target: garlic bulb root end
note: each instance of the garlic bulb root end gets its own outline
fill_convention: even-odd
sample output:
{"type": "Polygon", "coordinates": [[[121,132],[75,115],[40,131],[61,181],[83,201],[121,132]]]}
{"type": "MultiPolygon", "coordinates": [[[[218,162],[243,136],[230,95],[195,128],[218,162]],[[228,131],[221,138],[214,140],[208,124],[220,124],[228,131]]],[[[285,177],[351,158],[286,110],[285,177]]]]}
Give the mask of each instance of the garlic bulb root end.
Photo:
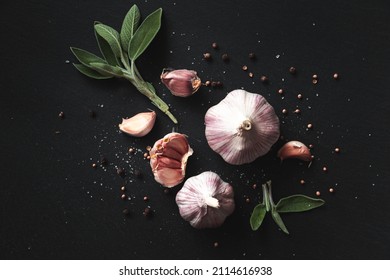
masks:
{"type": "Polygon", "coordinates": [[[218,199],[215,198],[211,196],[206,196],[204,199],[205,204],[208,206],[215,208],[219,208],[220,206],[218,199]]]}

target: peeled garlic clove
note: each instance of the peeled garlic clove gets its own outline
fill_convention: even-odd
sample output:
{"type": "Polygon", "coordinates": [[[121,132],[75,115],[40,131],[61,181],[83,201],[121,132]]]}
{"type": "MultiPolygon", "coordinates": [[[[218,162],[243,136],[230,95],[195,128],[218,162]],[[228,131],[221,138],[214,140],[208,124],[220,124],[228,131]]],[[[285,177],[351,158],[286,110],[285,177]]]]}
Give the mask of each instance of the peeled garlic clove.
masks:
{"type": "Polygon", "coordinates": [[[267,153],[278,139],[280,134],[279,125],[279,120],[272,106],[268,103],[264,97],[258,94],[250,93],[243,90],[234,90],[227,95],[222,101],[208,110],[205,116],[205,123],[206,127],[205,132],[208,143],[211,148],[222,156],[225,161],[231,164],[238,165],[252,162],[257,158],[267,153]]]}
{"type": "Polygon", "coordinates": [[[170,90],[173,95],[181,97],[187,97],[195,93],[199,89],[201,85],[201,81],[196,72],[192,70],[182,69],[176,70],[168,69],[164,69],[160,77],[165,86],[170,90]]]}
{"type": "Polygon", "coordinates": [[[282,147],[278,152],[277,154],[279,158],[280,158],[282,162],[284,159],[292,158],[296,158],[305,161],[310,161],[312,160],[312,156],[310,150],[306,145],[301,142],[297,141],[290,141],[285,144],[282,147]]]}
{"type": "Polygon", "coordinates": [[[155,180],[166,187],[174,187],[183,181],[185,177],[185,173],[188,157],[192,155],[193,151],[189,145],[187,138],[184,134],[176,133],[169,133],[162,138],[156,141],[150,152],[150,163],[155,180]]]}
{"type": "Polygon", "coordinates": [[[233,187],[231,185],[223,181],[215,172],[207,171],[195,176],[187,179],[182,188],[176,195],[176,202],[179,208],[180,215],[194,227],[197,228],[215,228],[221,226],[227,217],[232,214],[235,208],[233,187]]]}
{"type": "Polygon", "coordinates": [[[139,113],[132,117],[127,119],[122,119],[122,123],[120,124],[119,125],[119,129],[123,132],[128,134],[132,136],[139,137],[145,136],[147,134],[151,131],[155,123],[156,117],[156,113],[153,111],[149,111],[151,112],[147,112],[139,113]]]}

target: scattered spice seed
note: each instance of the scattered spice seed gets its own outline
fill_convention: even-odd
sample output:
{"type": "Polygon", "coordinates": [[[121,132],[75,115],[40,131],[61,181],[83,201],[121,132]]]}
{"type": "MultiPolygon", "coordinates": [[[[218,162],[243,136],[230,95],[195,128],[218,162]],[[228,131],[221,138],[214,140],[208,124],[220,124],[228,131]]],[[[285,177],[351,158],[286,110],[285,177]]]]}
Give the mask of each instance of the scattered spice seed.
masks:
{"type": "Polygon", "coordinates": [[[315,146],[313,144],[309,144],[309,148],[311,149],[315,146]]]}
{"type": "Polygon", "coordinates": [[[56,134],[60,134],[62,132],[58,131],[53,132],[56,134]]]}
{"type": "Polygon", "coordinates": [[[311,155],[312,160],[316,157],[313,155],[311,155]]]}
{"type": "Polygon", "coordinates": [[[251,72],[248,74],[250,78],[253,78],[254,74],[251,72]]]}
{"type": "Polygon", "coordinates": [[[253,184],[252,187],[252,189],[256,189],[257,188],[257,184],[253,184]]]}
{"type": "Polygon", "coordinates": [[[65,115],[64,112],[61,111],[58,115],[59,118],[62,119],[66,116],[65,115]]]}
{"type": "Polygon", "coordinates": [[[318,79],[318,75],[317,74],[313,74],[312,78],[314,79],[318,79]]]}
{"type": "Polygon", "coordinates": [[[298,108],[294,110],[294,113],[299,114],[301,113],[300,108],[299,110],[298,108]]]}
{"type": "Polygon", "coordinates": [[[222,59],[224,62],[228,62],[230,59],[228,55],[228,53],[227,55],[226,53],[222,55],[222,59]]]}
{"type": "Polygon", "coordinates": [[[251,52],[250,54],[249,52],[249,58],[253,60],[257,58],[256,57],[255,53],[251,52]]]}
{"type": "Polygon", "coordinates": [[[146,207],[143,212],[143,215],[146,216],[150,216],[152,214],[151,209],[150,207],[146,207]]]}
{"type": "Polygon", "coordinates": [[[126,191],[126,187],[124,186],[123,186],[119,189],[123,192],[126,191]]]}
{"type": "Polygon", "coordinates": [[[267,84],[269,81],[268,77],[264,75],[263,74],[260,78],[261,82],[265,84],[267,84]]]}
{"type": "Polygon", "coordinates": [[[320,191],[316,191],[316,196],[320,196],[321,195],[320,191]]]}
{"type": "Polygon", "coordinates": [[[101,155],[100,160],[101,165],[107,165],[108,161],[103,155],[102,157],[101,155]]]}
{"type": "Polygon", "coordinates": [[[326,166],[325,166],[321,169],[325,172],[329,171],[328,170],[326,166]]]}
{"type": "Polygon", "coordinates": [[[301,100],[303,97],[303,95],[302,94],[299,94],[298,93],[297,98],[301,100]]]}
{"type": "Polygon", "coordinates": [[[203,56],[203,58],[206,60],[211,60],[212,57],[211,54],[207,52],[208,53],[204,53],[203,56]]]}
{"type": "Polygon", "coordinates": [[[218,49],[219,48],[217,43],[215,42],[212,43],[212,48],[214,49],[218,49]]]}
{"type": "Polygon", "coordinates": [[[138,178],[142,178],[142,172],[139,170],[135,170],[134,173],[135,177],[138,178]]]}
{"type": "Polygon", "coordinates": [[[218,242],[214,242],[213,246],[215,247],[213,248],[217,248],[219,245],[219,243],[218,242]]]}
{"type": "Polygon", "coordinates": [[[126,194],[122,194],[121,197],[122,200],[126,200],[127,198],[126,194]]]}
{"type": "Polygon", "coordinates": [[[209,87],[211,84],[211,83],[208,79],[205,83],[205,86],[209,87]]]}
{"type": "Polygon", "coordinates": [[[317,79],[313,79],[312,82],[313,84],[317,84],[318,82],[318,80],[317,79]]]}
{"type": "Polygon", "coordinates": [[[144,201],[148,201],[150,199],[146,196],[144,196],[143,199],[144,201]]]}
{"type": "Polygon", "coordinates": [[[96,112],[92,110],[89,110],[89,115],[91,118],[95,118],[96,116],[96,112]]]}
{"type": "Polygon", "coordinates": [[[338,73],[334,73],[333,76],[333,77],[336,81],[339,77],[338,73]]]}
{"type": "Polygon", "coordinates": [[[340,148],[337,147],[333,150],[337,153],[341,152],[340,151],[340,148]]]}
{"type": "Polygon", "coordinates": [[[119,167],[117,169],[117,174],[122,177],[126,176],[125,175],[125,170],[123,168],[119,167]]]}
{"type": "Polygon", "coordinates": [[[247,71],[248,68],[245,64],[243,67],[242,65],[242,70],[245,71],[247,71]]]}
{"type": "Polygon", "coordinates": [[[143,157],[144,155],[144,159],[147,159],[148,155],[149,157],[148,153],[144,153],[143,157]]]}
{"type": "Polygon", "coordinates": [[[126,207],[122,212],[123,214],[127,216],[128,214],[129,216],[130,212],[126,207]]]}
{"type": "Polygon", "coordinates": [[[329,192],[332,193],[334,192],[334,189],[333,188],[329,188],[329,192]]]}
{"type": "Polygon", "coordinates": [[[245,201],[246,203],[250,203],[250,198],[246,198],[245,201]]]}
{"type": "Polygon", "coordinates": [[[284,93],[283,89],[279,89],[278,92],[279,94],[283,94],[284,93]]]}
{"type": "Polygon", "coordinates": [[[294,67],[290,67],[289,70],[290,73],[292,74],[296,74],[296,68],[294,67]]]}
{"type": "Polygon", "coordinates": [[[217,81],[217,87],[222,87],[223,85],[221,81],[217,81]]]}
{"type": "Polygon", "coordinates": [[[282,109],[282,113],[284,114],[287,114],[287,109],[282,109]]]}
{"type": "Polygon", "coordinates": [[[97,167],[96,163],[93,163],[92,166],[92,168],[96,168],[97,167]]]}
{"type": "Polygon", "coordinates": [[[313,126],[310,122],[308,125],[307,123],[307,128],[310,129],[312,129],[313,126]]]}
{"type": "Polygon", "coordinates": [[[153,148],[150,146],[146,146],[146,150],[149,151],[153,148]]]}
{"type": "Polygon", "coordinates": [[[306,184],[305,183],[305,182],[302,178],[300,181],[301,186],[302,185],[306,184]]]}
{"type": "Polygon", "coordinates": [[[170,193],[170,189],[168,188],[164,188],[163,192],[165,193],[163,194],[169,194],[170,193]]]}

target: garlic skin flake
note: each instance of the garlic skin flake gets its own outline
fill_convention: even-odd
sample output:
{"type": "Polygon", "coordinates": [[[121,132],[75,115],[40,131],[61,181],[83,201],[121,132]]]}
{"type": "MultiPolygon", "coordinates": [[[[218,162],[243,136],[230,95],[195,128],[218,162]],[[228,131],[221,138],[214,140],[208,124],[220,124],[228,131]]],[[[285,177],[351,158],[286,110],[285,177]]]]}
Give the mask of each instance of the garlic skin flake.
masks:
{"type": "Polygon", "coordinates": [[[294,158],[299,159],[305,161],[310,161],[312,160],[312,156],[310,150],[306,145],[301,142],[297,141],[289,141],[281,147],[277,154],[277,155],[281,160],[282,161],[289,158],[294,158]]]}
{"type": "Polygon", "coordinates": [[[266,100],[263,96],[242,90],[233,90],[219,103],[208,110],[205,116],[205,133],[209,145],[215,152],[219,153],[226,162],[235,165],[239,165],[252,162],[259,157],[267,153],[278,139],[280,134],[279,125],[279,120],[272,106],[266,100]]]}
{"type": "Polygon", "coordinates": [[[192,155],[193,151],[188,142],[187,137],[183,134],[173,132],[166,135],[162,138],[156,141],[149,153],[150,157],[150,165],[156,181],[165,187],[171,188],[177,185],[183,181],[185,176],[185,173],[188,157],[192,155]]]}
{"type": "Polygon", "coordinates": [[[215,173],[210,171],[206,171],[196,176],[187,179],[182,188],[176,195],[176,202],[178,206],[180,214],[184,220],[188,221],[194,228],[215,228],[221,226],[227,217],[232,214],[235,208],[234,195],[233,188],[229,183],[225,182],[215,173]]]}
{"type": "Polygon", "coordinates": [[[132,117],[127,119],[122,119],[122,123],[120,124],[119,125],[119,129],[123,132],[136,137],[141,137],[147,135],[152,129],[155,123],[156,117],[156,113],[153,111],[149,111],[151,112],[147,112],[139,113],[132,117]]]}

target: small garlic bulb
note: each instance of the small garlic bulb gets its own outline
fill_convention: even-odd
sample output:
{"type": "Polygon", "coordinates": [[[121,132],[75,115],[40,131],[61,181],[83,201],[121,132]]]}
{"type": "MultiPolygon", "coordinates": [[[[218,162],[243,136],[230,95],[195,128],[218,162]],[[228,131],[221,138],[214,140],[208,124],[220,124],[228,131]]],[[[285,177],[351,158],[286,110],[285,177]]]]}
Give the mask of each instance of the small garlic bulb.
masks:
{"type": "Polygon", "coordinates": [[[268,152],[272,146],[278,139],[280,134],[279,125],[279,120],[272,106],[261,95],[247,92],[243,90],[234,90],[227,95],[220,103],[210,108],[205,115],[205,123],[206,127],[205,132],[208,143],[211,148],[222,156],[225,161],[231,164],[238,165],[251,162],[268,152]]]}
{"type": "Polygon", "coordinates": [[[119,129],[123,132],[128,134],[132,136],[139,137],[145,136],[147,134],[151,131],[155,123],[156,117],[156,113],[153,111],[149,111],[151,112],[147,112],[139,113],[132,117],[127,119],[122,119],[122,123],[120,124],[119,125],[119,129]]]}
{"type": "Polygon", "coordinates": [[[232,214],[235,208],[233,187],[231,185],[225,182],[215,173],[210,171],[206,171],[196,176],[187,179],[182,188],[176,195],[176,202],[179,208],[180,215],[194,227],[197,228],[213,228],[221,226],[227,217],[232,214]]]}

